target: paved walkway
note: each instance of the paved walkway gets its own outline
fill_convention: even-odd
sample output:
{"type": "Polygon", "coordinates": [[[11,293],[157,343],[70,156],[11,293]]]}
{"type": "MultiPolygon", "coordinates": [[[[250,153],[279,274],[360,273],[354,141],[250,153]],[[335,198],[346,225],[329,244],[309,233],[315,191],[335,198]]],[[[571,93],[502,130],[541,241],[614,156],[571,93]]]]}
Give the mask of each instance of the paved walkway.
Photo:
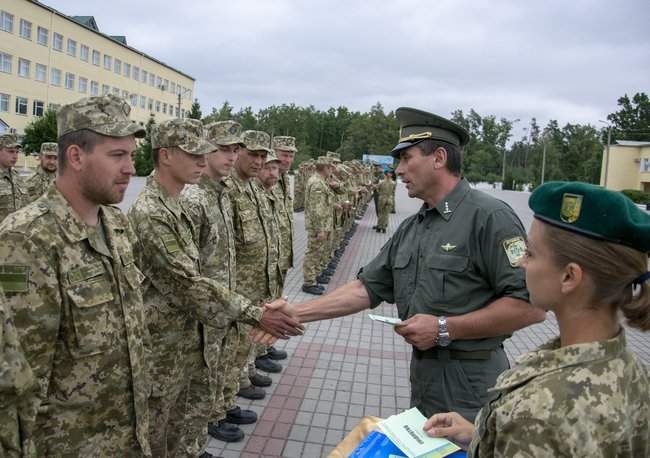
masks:
{"type": "MultiPolygon", "coordinates": [[[[264,457],[315,458],[327,455],[352,427],[365,415],[388,416],[409,407],[408,367],[411,349],[389,326],[373,322],[363,313],[330,321],[308,324],[305,335],[275,345],[288,351],[290,357],[283,362],[283,373],[270,375],[274,382],[267,390],[267,398],[261,401],[246,401],[240,398],[240,406],[254,410],[261,416],[257,424],[242,426],[247,435],[243,442],[228,445],[210,438],[208,452],[225,457],[264,457]]],[[[372,259],[402,220],[417,211],[420,201],[408,198],[401,183],[397,189],[397,214],[392,214],[388,234],[379,234],[371,229],[376,221],[374,208],[371,204],[349,245],[329,286],[332,289],[354,278],[359,269],[372,259]]],[[[517,332],[504,343],[510,359],[534,348],[557,334],[557,323],[550,312],[546,321],[517,332]]],[[[284,293],[291,302],[301,302],[313,297],[302,293],[302,259],[305,249],[304,213],[296,213],[295,218],[295,268],[289,271],[284,293]]],[[[511,204],[528,229],[532,219],[527,203],[528,194],[504,191],[488,191],[511,204]]],[[[628,330],[628,345],[650,366],[650,335],[628,330]]],[[[396,307],[381,304],[374,313],[396,317],[396,307]]],[[[142,184],[138,181],[129,190],[124,208],[128,206],[142,184]]]]}

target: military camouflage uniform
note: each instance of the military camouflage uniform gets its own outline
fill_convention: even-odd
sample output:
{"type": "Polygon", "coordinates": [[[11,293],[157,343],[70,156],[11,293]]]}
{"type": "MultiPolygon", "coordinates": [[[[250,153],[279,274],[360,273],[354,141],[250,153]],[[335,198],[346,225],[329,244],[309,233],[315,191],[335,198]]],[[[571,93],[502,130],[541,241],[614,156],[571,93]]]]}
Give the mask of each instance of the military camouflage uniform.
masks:
{"type": "Polygon", "coordinates": [[[271,192],[277,207],[278,217],[278,223],[280,234],[280,251],[281,255],[280,260],[280,266],[283,280],[286,276],[287,270],[293,267],[293,262],[294,258],[293,251],[293,200],[290,188],[289,177],[286,173],[281,175],[280,179],[277,185],[272,188],[271,192]]]}
{"type": "Polygon", "coordinates": [[[392,179],[383,179],[377,186],[376,190],[378,197],[377,201],[378,203],[378,212],[377,227],[380,229],[386,229],[388,225],[389,215],[391,211],[392,201],[394,197],[395,183],[392,179]]]}
{"type": "Polygon", "coordinates": [[[144,346],[146,333],[140,286],[143,277],[134,262],[132,244],[135,237],[120,209],[108,206],[100,206],[98,227],[90,227],[80,221],[68,203],[55,187],[51,187],[45,196],[8,217],[0,226],[0,280],[13,310],[21,343],[26,357],[40,384],[40,391],[31,404],[22,422],[24,434],[34,440],[39,456],[149,456],[147,397],[150,391],[150,382],[147,376],[144,346]]]}
{"type": "Polygon", "coordinates": [[[0,457],[15,458],[35,456],[35,450],[23,450],[23,438],[21,434],[19,420],[19,412],[21,403],[26,402],[25,397],[31,394],[32,390],[35,386],[35,381],[33,373],[26,360],[15,329],[11,312],[5,304],[4,296],[0,287],[0,412],[0,457]]]}
{"type": "Polygon", "coordinates": [[[318,173],[314,173],[307,183],[305,197],[306,204],[305,213],[305,226],[308,238],[307,243],[307,249],[305,253],[303,266],[304,286],[310,286],[318,285],[316,279],[324,266],[324,260],[329,256],[330,246],[329,242],[333,226],[333,197],[328,185],[323,177],[318,173]],[[317,240],[317,235],[323,232],[327,233],[327,240],[323,241],[317,240]]]}
{"type": "MultiPolygon", "coordinates": [[[[50,172],[44,169],[39,165],[35,173],[26,180],[26,185],[27,201],[32,202],[45,193],[50,184],[55,180],[57,175],[56,172],[50,172]]],[[[48,142],[41,145],[41,155],[46,154],[53,154],[58,155],[58,143],[48,142]]]]}
{"type": "MultiPolygon", "coordinates": [[[[0,167],[0,223],[8,215],[25,205],[27,197],[24,182],[18,173],[14,168],[6,169],[0,167]]],[[[0,142],[0,148],[3,147],[3,142],[8,146],[15,144],[15,138],[11,135],[5,135],[0,142]],[[14,140],[10,141],[6,139],[8,137],[14,138],[14,140]]]]}
{"type": "Polygon", "coordinates": [[[560,347],[560,340],[557,338],[518,359],[518,366],[500,375],[492,391],[498,397],[482,409],[476,421],[476,433],[468,451],[468,457],[556,457],[560,456],[607,457],[650,457],[650,372],[626,347],[624,330],[618,336],[605,341],[560,347]]]}

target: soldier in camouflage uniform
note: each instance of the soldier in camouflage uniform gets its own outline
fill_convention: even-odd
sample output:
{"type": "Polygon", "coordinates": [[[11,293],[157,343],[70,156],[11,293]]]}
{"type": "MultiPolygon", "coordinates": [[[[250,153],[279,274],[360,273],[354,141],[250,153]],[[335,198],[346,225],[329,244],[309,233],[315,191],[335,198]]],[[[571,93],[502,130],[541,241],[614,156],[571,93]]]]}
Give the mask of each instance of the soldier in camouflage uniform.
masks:
{"type": "Polygon", "coordinates": [[[0,136],[0,224],[6,216],[22,207],[26,203],[25,186],[23,180],[15,169],[18,155],[18,150],[20,146],[16,141],[16,137],[12,134],[5,134],[0,136]]]}
{"type": "Polygon", "coordinates": [[[286,274],[289,268],[293,267],[293,199],[291,191],[288,172],[290,169],[297,151],[295,144],[295,138],[288,136],[275,136],[272,141],[272,148],[278,160],[280,176],[277,185],[272,188],[272,193],[280,200],[279,204],[281,243],[281,253],[282,251],[281,264],[282,276],[286,279],[286,274]]]}
{"type": "MultiPolygon", "coordinates": [[[[182,193],[182,200],[195,226],[203,275],[215,280],[234,292],[236,283],[236,265],[232,208],[225,178],[230,175],[241,144],[241,126],[233,121],[220,121],[206,126],[208,140],[217,146],[217,150],[207,156],[207,167],[198,184],[186,186],[182,193]]],[[[239,338],[238,323],[234,322],[229,326],[222,329],[203,326],[205,345],[204,355],[209,367],[209,389],[214,398],[213,406],[205,402],[200,372],[193,374],[187,401],[188,413],[185,424],[197,423],[191,416],[203,417],[208,425],[208,433],[216,439],[231,442],[242,440],[245,434],[236,424],[254,423],[257,419],[256,412],[236,407],[235,396],[238,390],[239,374],[234,364],[239,338]],[[212,407],[207,411],[203,406],[212,407]]]]}
{"type": "Polygon", "coordinates": [[[310,177],[306,187],[305,200],[307,205],[305,209],[305,226],[308,238],[307,243],[307,249],[305,253],[303,265],[303,284],[302,291],[310,294],[321,295],[324,289],[318,285],[317,278],[324,265],[323,260],[329,256],[330,248],[330,237],[332,237],[333,223],[333,211],[334,207],[332,194],[326,181],[332,170],[331,160],[323,156],[316,161],[316,173],[310,177]]]}
{"type": "Polygon", "coordinates": [[[381,232],[385,233],[388,225],[389,217],[391,210],[392,200],[394,196],[395,183],[390,176],[390,172],[386,172],[384,175],[384,179],[378,184],[376,190],[378,197],[377,201],[378,209],[377,232],[381,232]]]}
{"type": "Polygon", "coordinates": [[[300,212],[304,210],[305,199],[304,201],[305,186],[309,176],[308,170],[312,161],[310,160],[303,162],[299,164],[298,168],[295,173],[294,178],[294,198],[293,203],[295,212],[300,212]]]}
{"type": "Polygon", "coordinates": [[[120,98],[109,95],[82,99],[59,110],[57,117],[60,150],[58,179],[41,198],[6,218],[0,226],[0,281],[13,314],[25,356],[39,383],[39,389],[21,418],[22,433],[38,457],[87,456],[141,457],[150,455],[147,402],[150,386],[145,357],[146,331],[140,284],[143,277],[134,262],[132,246],[135,236],[122,212],[112,205],[122,200],[131,176],[135,173],[131,157],[136,147],[135,136],[144,136],[144,129],[127,118],[131,107],[120,98]]]}
{"type": "Polygon", "coordinates": [[[152,132],[152,143],[155,172],[127,214],[135,231],[143,236],[139,243],[140,265],[146,277],[144,303],[148,316],[148,326],[151,338],[153,391],[150,399],[152,451],[156,457],[196,456],[195,444],[198,437],[207,438],[207,423],[185,424],[187,392],[192,374],[202,380],[199,386],[205,388],[205,397],[210,397],[208,363],[205,357],[205,346],[204,326],[212,326],[222,331],[238,320],[253,325],[265,326],[270,315],[241,296],[231,292],[228,287],[203,274],[195,229],[188,212],[179,198],[184,185],[197,183],[206,164],[205,155],[215,150],[215,146],[203,139],[203,128],[200,121],[174,119],[157,125],[152,132]]]}
{"type": "Polygon", "coordinates": [[[527,254],[522,263],[533,304],[547,310],[553,310],[558,321],[560,336],[518,359],[518,366],[501,374],[492,390],[495,399],[481,409],[474,426],[455,413],[436,414],[424,425],[431,435],[449,437],[466,445],[469,441],[468,457],[520,456],[525,457],[648,457],[650,451],[650,371],[626,346],[625,330],[619,323],[619,315],[625,316],[628,325],[643,331],[650,331],[650,289],[647,256],[650,251],[650,217],[621,194],[592,185],[574,182],[549,182],[537,188],[528,202],[535,215],[529,234],[527,254]]]}
{"type": "Polygon", "coordinates": [[[40,154],[40,163],[35,173],[27,179],[26,187],[27,191],[27,199],[31,202],[35,200],[39,197],[44,194],[47,189],[56,177],[58,154],[58,147],[57,143],[51,142],[46,142],[41,145],[40,154]]]}
{"type": "Polygon", "coordinates": [[[21,347],[13,321],[11,312],[6,305],[3,292],[0,287],[0,412],[0,457],[17,458],[35,456],[35,450],[24,450],[19,420],[19,413],[21,404],[27,402],[26,397],[33,394],[33,390],[36,386],[32,370],[27,363],[21,347]]]}

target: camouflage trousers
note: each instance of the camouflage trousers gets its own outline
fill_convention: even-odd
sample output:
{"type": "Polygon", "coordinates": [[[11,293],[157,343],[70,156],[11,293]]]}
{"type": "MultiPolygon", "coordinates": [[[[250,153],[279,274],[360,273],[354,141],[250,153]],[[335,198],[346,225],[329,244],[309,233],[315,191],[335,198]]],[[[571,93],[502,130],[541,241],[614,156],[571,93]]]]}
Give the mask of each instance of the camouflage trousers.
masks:
{"type": "Polygon", "coordinates": [[[238,357],[238,352],[240,347],[239,343],[242,338],[240,329],[244,326],[236,322],[228,330],[223,341],[221,353],[216,373],[214,377],[215,389],[215,400],[214,413],[211,420],[215,422],[222,420],[226,417],[226,412],[236,407],[236,395],[239,389],[239,372],[236,365],[238,357]]]}
{"type": "Polygon", "coordinates": [[[0,408],[1,412],[0,421],[0,457],[15,458],[22,458],[22,445],[17,408],[13,405],[5,405],[0,402],[0,408]]]}
{"type": "Polygon", "coordinates": [[[324,262],[331,255],[331,246],[329,238],[325,241],[317,240],[316,233],[308,232],[307,247],[304,257],[303,264],[303,273],[304,285],[309,286],[317,285],[317,277],[329,260],[324,262]]]}
{"type": "Polygon", "coordinates": [[[389,220],[389,217],[391,209],[391,204],[390,200],[381,200],[380,198],[378,212],[377,227],[383,229],[387,228],[389,220]]]}

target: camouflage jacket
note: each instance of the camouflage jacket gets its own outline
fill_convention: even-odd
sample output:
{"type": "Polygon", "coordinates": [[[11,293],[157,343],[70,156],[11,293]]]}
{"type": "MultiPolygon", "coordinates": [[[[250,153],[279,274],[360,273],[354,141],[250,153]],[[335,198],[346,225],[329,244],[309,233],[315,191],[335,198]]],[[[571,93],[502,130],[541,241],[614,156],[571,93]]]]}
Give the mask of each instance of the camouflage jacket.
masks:
{"type": "Polygon", "coordinates": [[[320,174],[314,173],[307,182],[305,196],[305,228],[309,233],[314,234],[321,232],[328,232],[333,229],[334,203],[334,199],[333,194],[326,182],[320,174]]]}
{"type": "Polygon", "coordinates": [[[5,304],[4,296],[0,287],[0,412],[0,457],[25,457],[30,455],[23,448],[18,414],[20,401],[26,394],[30,394],[31,389],[35,387],[35,381],[33,373],[24,356],[13,321],[11,312],[5,304]]]}
{"type": "Polygon", "coordinates": [[[140,285],[143,277],[134,262],[132,244],[135,237],[124,215],[115,207],[101,206],[99,212],[100,223],[96,230],[81,222],[64,197],[53,185],[42,198],[9,216],[0,226],[0,281],[13,312],[19,336],[26,358],[38,381],[40,389],[22,423],[28,436],[34,437],[40,456],[45,456],[50,447],[83,439],[89,446],[88,453],[93,456],[113,455],[110,428],[97,426],[111,424],[124,428],[132,427],[143,454],[149,454],[147,398],[150,390],[145,357],[146,330],[140,285]],[[57,439],[50,444],[52,438],[42,434],[55,434],[57,439]],[[97,235],[103,229],[104,237],[97,235]]]}
{"type": "Polygon", "coordinates": [[[468,451],[468,457],[556,457],[560,456],[585,457],[650,457],[650,372],[626,347],[625,335],[623,330],[618,336],[606,341],[560,347],[559,337],[518,359],[518,366],[501,374],[492,390],[498,397],[482,409],[476,420],[476,433],[468,451]]]}
{"type": "Polygon", "coordinates": [[[273,219],[268,217],[271,213],[266,199],[261,199],[261,189],[253,180],[245,181],[238,177],[236,172],[226,179],[226,184],[230,190],[230,194],[233,207],[233,223],[235,238],[237,274],[237,292],[243,295],[256,304],[260,304],[267,300],[278,297],[277,282],[279,268],[278,263],[277,234],[273,232],[273,219]]]}
{"type": "Polygon", "coordinates": [[[239,320],[256,325],[261,315],[260,310],[238,295],[232,293],[227,287],[202,273],[196,233],[189,213],[178,198],[173,197],[156,181],[155,176],[149,178],[145,187],[129,211],[128,216],[136,233],[141,234],[138,251],[142,255],[138,261],[145,276],[144,302],[148,315],[148,324],[154,349],[158,344],[178,349],[191,344],[196,337],[196,320],[206,325],[224,329],[234,321],[239,320]]]}
{"type": "Polygon", "coordinates": [[[382,180],[377,186],[377,190],[379,202],[379,205],[387,205],[391,203],[394,195],[395,189],[395,182],[391,179],[386,180],[382,180]]]}
{"type": "Polygon", "coordinates": [[[0,167],[0,224],[6,216],[12,213],[25,205],[27,200],[25,185],[23,179],[14,168],[10,169],[4,169],[0,167]]]}
{"type": "Polygon", "coordinates": [[[289,177],[285,173],[281,178],[277,185],[273,187],[271,191],[276,203],[278,214],[278,222],[280,234],[281,252],[281,258],[280,263],[283,270],[287,270],[293,266],[293,201],[289,184],[289,177]]]}
{"type": "Polygon", "coordinates": [[[36,172],[26,180],[26,197],[29,202],[32,202],[45,193],[50,184],[55,180],[57,175],[56,172],[48,172],[39,166],[36,172]]]}

